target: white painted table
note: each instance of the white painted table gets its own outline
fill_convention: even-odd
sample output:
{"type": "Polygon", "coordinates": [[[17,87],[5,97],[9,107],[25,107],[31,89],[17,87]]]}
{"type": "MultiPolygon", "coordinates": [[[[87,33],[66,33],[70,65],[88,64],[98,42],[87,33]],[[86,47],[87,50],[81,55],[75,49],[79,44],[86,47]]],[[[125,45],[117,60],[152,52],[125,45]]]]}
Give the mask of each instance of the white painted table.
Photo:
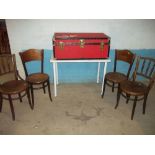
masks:
{"type": "Polygon", "coordinates": [[[98,62],[98,66],[97,77],[97,83],[99,83],[100,71],[100,63],[104,63],[103,74],[102,82],[101,93],[102,94],[103,87],[104,83],[104,80],[107,68],[107,63],[112,61],[109,59],[95,59],[79,60],[61,60],[51,59],[50,62],[53,63],[53,69],[54,85],[54,96],[57,96],[57,92],[58,76],[58,63],[81,63],[85,62],[86,63],[90,63],[94,62],[94,63],[98,62]]]}

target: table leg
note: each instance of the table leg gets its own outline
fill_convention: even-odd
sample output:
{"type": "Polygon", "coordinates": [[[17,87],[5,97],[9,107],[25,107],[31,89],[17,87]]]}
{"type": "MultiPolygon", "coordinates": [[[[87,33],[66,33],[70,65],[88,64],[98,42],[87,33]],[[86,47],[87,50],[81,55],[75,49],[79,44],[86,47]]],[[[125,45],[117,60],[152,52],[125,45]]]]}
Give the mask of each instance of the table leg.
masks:
{"type": "Polygon", "coordinates": [[[97,83],[99,83],[100,73],[100,62],[98,62],[98,66],[97,79],[97,83]]]}
{"type": "Polygon", "coordinates": [[[104,63],[103,78],[102,83],[101,94],[102,96],[103,91],[104,81],[106,72],[107,66],[107,62],[104,63]]]}
{"type": "Polygon", "coordinates": [[[56,74],[56,64],[57,63],[53,62],[53,71],[54,85],[54,95],[56,98],[57,94],[57,90],[56,79],[57,81],[56,74]]]}
{"type": "Polygon", "coordinates": [[[56,83],[58,86],[58,63],[56,61],[56,67],[55,65],[56,71],[56,83]]]}

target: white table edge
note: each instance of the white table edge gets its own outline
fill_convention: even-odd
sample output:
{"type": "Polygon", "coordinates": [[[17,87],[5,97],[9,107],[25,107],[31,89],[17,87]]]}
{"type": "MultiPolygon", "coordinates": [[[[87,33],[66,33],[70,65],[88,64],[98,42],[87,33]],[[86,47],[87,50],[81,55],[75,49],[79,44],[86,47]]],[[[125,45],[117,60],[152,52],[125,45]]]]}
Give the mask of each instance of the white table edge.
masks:
{"type": "Polygon", "coordinates": [[[66,59],[68,60],[60,60],[54,59],[50,59],[50,62],[111,62],[111,60],[109,59],[84,59],[78,60],[80,59],[70,60],[66,59]]]}

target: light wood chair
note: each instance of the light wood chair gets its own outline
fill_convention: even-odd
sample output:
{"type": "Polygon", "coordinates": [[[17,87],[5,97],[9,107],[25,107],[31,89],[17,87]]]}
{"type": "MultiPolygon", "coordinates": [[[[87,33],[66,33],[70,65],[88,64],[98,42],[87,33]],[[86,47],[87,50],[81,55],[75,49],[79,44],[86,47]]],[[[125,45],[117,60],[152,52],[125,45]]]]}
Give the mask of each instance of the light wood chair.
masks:
{"type": "Polygon", "coordinates": [[[114,92],[114,88],[118,88],[119,83],[129,78],[130,73],[133,63],[135,59],[135,53],[134,55],[131,51],[127,50],[117,50],[116,48],[115,52],[114,69],[114,71],[112,72],[107,73],[105,76],[104,84],[102,94],[102,99],[104,96],[106,85],[107,85],[111,87],[112,87],[112,92],[114,92]],[[124,73],[119,72],[121,71],[116,71],[117,67],[117,64],[119,61],[124,62],[128,64],[129,64],[127,69],[125,70],[127,70],[126,74],[124,73]]]}
{"type": "Polygon", "coordinates": [[[50,87],[50,83],[48,74],[44,73],[44,50],[32,49],[31,49],[24,51],[19,53],[19,54],[21,58],[25,73],[26,77],[26,81],[27,81],[30,87],[31,90],[32,104],[34,108],[34,92],[32,92],[36,89],[43,89],[43,90],[45,94],[45,87],[48,87],[48,91],[50,100],[52,101],[52,99],[50,87]],[[28,73],[28,69],[26,65],[28,62],[32,62],[33,61],[40,61],[40,70],[42,71],[30,74],[28,73]]]}
{"type": "Polygon", "coordinates": [[[2,54],[4,55],[0,55],[0,91],[0,112],[2,111],[2,107],[3,99],[8,100],[9,100],[11,110],[12,114],[12,119],[15,120],[15,113],[13,104],[13,100],[15,100],[19,99],[21,103],[22,102],[22,98],[26,95],[27,95],[28,101],[31,108],[32,110],[33,108],[31,104],[29,89],[27,82],[22,79],[21,78],[18,73],[17,71],[16,64],[15,55],[13,54],[2,54]]]}
{"type": "Polygon", "coordinates": [[[119,103],[120,97],[121,95],[127,99],[126,102],[127,104],[129,100],[130,100],[134,101],[133,106],[132,112],[131,115],[131,120],[133,120],[135,109],[137,101],[144,100],[143,103],[143,114],[145,114],[146,104],[147,100],[150,90],[152,87],[154,83],[155,79],[155,59],[146,57],[141,57],[139,56],[137,60],[136,66],[135,70],[133,74],[133,78],[131,82],[131,80],[126,80],[120,83],[118,90],[117,97],[117,103],[115,107],[115,109],[117,108],[119,103]],[[141,79],[137,79],[141,77],[141,79]]]}

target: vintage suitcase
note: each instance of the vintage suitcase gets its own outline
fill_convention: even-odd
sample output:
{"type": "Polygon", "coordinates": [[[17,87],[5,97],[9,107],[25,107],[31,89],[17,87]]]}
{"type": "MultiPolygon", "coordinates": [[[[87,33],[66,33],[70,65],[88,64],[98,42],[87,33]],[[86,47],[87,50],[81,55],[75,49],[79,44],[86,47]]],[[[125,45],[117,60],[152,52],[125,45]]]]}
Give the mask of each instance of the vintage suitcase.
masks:
{"type": "Polygon", "coordinates": [[[110,37],[109,37],[103,33],[55,33],[53,39],[53,50],[54,58],[57,59],[105,59],[109,57],[110,43],[110,37]]]}

